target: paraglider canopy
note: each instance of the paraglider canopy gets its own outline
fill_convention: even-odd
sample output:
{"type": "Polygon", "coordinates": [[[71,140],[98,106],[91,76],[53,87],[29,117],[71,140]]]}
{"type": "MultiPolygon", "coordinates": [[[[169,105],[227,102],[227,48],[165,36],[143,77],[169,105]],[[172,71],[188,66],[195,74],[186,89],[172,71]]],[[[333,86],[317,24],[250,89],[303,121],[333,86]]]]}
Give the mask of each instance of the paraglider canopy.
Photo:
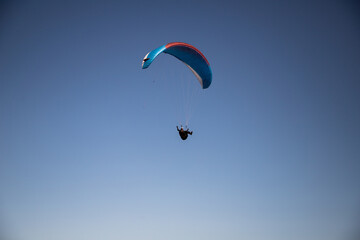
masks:
{"type": "Polygon", "coordinates": [[[209,87],[212,81],[212,74],[209,62],[201,52],[192,45],[180,42],[174,42],[159,47],[148,53],[144,58],[142,64],[142,69],[147,69],[157,56],[161,53],[166,53],[171,55],[182,61],[194,74],[197,78],[202,88],[205,89],[209,87]]]}

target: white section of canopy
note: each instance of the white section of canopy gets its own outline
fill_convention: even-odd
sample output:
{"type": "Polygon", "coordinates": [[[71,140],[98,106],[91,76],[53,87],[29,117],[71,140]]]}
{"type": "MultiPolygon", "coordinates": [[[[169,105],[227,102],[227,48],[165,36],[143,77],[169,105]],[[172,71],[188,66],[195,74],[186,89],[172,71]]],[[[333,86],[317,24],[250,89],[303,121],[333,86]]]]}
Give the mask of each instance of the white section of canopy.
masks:
{"type": "Polygon", "coordinates": [[[189,64],[183,63],[191,70],[198,80],[201,86],[202,88],[203,86],[203,80],[202,79],[196,71],[188,65],[189,64]]]}

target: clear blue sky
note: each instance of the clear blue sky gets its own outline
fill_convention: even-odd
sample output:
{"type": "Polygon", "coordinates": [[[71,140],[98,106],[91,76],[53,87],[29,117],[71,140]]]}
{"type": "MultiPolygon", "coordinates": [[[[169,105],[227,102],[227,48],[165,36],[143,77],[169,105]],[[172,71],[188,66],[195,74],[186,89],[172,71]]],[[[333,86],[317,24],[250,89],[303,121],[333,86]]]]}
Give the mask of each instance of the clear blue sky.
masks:
{"type": "Polygon", "coordinates": [[[351,240],[359,237],[360,217],[360,5],[354,1],[200,1],[163,2],[139,0],[128,3],[117,1],[4,1],[0,4],[0,238],[8,240],[120,240],[236,240],[240,239],[263,240],[351,240]],[[186,141],[181,141],[175,128],[178,123],[179,110],[176,106],[182,80],[195,78],[185,66],[169,55],[162,55],[146,70],[141,69],[142,58],[152,49],[173,41],[190,43],[201,50],[209,60],[213,73],[213,85],[198,95],[190,126],[195,133],[186,141]]]}

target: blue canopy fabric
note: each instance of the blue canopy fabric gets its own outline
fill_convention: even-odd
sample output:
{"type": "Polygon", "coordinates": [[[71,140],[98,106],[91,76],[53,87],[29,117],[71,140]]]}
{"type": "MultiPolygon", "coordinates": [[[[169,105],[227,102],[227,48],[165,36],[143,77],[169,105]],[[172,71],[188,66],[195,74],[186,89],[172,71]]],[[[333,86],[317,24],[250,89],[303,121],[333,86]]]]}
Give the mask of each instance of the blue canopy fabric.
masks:
{"type": "Polygon", "coordinates": [[[212,73],[209,62],[201,52],[192,45],[180,42],[174,42],[159,47],[153,50],[146,55],[143,60],[142,65],[142,69],[147,69],[154,60],[160,53],[164,53],[169,54],[175,57],[183,62],[194,74],[197,78],[202,88],[205,89],[209,87],[212,81],[212,73]]]}

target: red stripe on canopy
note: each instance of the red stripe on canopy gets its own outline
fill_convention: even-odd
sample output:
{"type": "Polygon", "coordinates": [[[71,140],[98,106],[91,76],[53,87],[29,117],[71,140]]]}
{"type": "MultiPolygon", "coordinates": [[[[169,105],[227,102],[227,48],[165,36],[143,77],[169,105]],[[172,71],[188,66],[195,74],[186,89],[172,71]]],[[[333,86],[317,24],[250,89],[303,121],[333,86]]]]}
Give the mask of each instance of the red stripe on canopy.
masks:
{"type": "Polygon", "coordinates": [[[169,43],[164,46],[167,48],[168,48],[176,46],[184,46],[190,48],[194,50],[202,56],[205,60],[208,65],[210,65],[207,59],[206,58],[198,49],[191,45],[186,43],[178,42],[171,42],[173,43],[169,43]]]}

